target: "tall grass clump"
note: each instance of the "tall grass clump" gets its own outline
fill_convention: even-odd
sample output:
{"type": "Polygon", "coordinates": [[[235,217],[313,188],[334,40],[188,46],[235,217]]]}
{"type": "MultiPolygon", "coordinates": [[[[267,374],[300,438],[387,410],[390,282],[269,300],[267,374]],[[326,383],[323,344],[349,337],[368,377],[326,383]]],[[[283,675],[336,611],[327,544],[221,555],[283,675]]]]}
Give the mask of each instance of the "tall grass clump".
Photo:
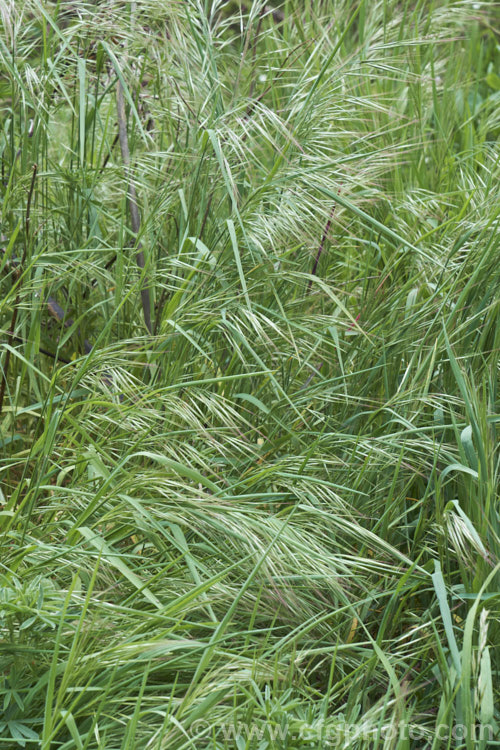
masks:
{"type": "Polygon", "coordinates": [[[488,748],[499,742],[500,551],[498,422],[500,45],[498,4],[453,0],[288,0],[284,2],[203,0],[75,1],[1,0],[0,67],[1,247],[0,466],[0,748],[86,749],[155,748],[488,748]]]}

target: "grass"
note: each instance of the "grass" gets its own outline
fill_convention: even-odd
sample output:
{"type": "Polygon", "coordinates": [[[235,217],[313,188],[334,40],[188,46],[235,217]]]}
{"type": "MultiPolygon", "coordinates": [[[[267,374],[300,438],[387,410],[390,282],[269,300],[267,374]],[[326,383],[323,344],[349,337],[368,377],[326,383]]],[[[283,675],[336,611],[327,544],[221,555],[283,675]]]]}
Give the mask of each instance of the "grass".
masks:
{"type": "Polygon", "coordinates": [[[261,1],[144,0],[128,3],[2,1],[1,9],[1,353],[0,630],[0,748],[177,748],[488,748],[499,744],[500,526],[498,502],[499,198],[500,8],[495,2],[288,0],[276,8],[261,1]],[[67,315],[49,316],[54,301],[67,315]]]}

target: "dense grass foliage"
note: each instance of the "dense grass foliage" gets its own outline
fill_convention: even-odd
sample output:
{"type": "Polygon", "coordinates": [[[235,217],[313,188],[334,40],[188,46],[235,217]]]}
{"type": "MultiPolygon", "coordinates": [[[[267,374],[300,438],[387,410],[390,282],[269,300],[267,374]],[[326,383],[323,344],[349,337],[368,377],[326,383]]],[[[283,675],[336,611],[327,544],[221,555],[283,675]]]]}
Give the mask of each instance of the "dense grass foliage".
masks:
{"type": "Polygon", "coordinates": [[[0,40],[1,284],[0,665],[0,748],[177,748],[487,748],[498,729],[500,550],[498,426],[500,41],[498,5],[464,0],[287,0],[281,4],[200,0],[80,1],[2,0],[0,40]]]}

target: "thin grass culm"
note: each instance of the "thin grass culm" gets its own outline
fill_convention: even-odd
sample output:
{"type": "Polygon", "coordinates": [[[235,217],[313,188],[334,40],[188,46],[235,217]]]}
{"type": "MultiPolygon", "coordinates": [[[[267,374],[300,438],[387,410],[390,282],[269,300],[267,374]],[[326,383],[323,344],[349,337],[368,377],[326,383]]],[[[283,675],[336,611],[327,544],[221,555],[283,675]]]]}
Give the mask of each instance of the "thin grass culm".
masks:
{"type": "Polygon", "coordinates": [[[285,0],[166,0],[49,2],[0,0],[0,747],[52,750],[292,750],[305,748],[486,750],[499,742],[500,545],[498,436],[500,100],[499,5],[457,0],[285,0]]]}
{"type": "MultiPolygon", "coordinates": [[[[135,184],[131,172],[125,108],[124,94],[122,82],[120,80],[117,85],[117,112],[119,132],[119,139],[123,162],[126,170],[128,183],[128,199],[132,230],[133,234],[136,239],[139,235],[141,226],[135,184]]],[[[148,286],[146,281],[146,285],[141,290],[141,296],[145,326],[150,334],[152,332],[150,303],[148,286]]],[[[138,246],[138,250],[136,258],[139,269],[143,270],[145,266],[144,254],[140,240],[137,240],[138,246]]]]}

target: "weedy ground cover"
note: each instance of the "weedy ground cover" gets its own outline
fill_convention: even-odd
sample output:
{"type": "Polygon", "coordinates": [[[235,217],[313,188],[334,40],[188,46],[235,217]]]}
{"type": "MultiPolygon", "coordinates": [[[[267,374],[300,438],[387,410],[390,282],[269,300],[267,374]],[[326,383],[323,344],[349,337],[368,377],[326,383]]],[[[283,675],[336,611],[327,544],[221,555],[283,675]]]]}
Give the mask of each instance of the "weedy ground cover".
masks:
{"type": "Polygon", "coordinates": [[[3,0],[0,4],[1,297],[0,688],[0,747],[113,748],[487,748],[498,735],[500,536],[498,504],[499,196],[500,70],[498,5],[492,2],[288,0],[282,4],[156,0],[63,3],[3,0]]]}

